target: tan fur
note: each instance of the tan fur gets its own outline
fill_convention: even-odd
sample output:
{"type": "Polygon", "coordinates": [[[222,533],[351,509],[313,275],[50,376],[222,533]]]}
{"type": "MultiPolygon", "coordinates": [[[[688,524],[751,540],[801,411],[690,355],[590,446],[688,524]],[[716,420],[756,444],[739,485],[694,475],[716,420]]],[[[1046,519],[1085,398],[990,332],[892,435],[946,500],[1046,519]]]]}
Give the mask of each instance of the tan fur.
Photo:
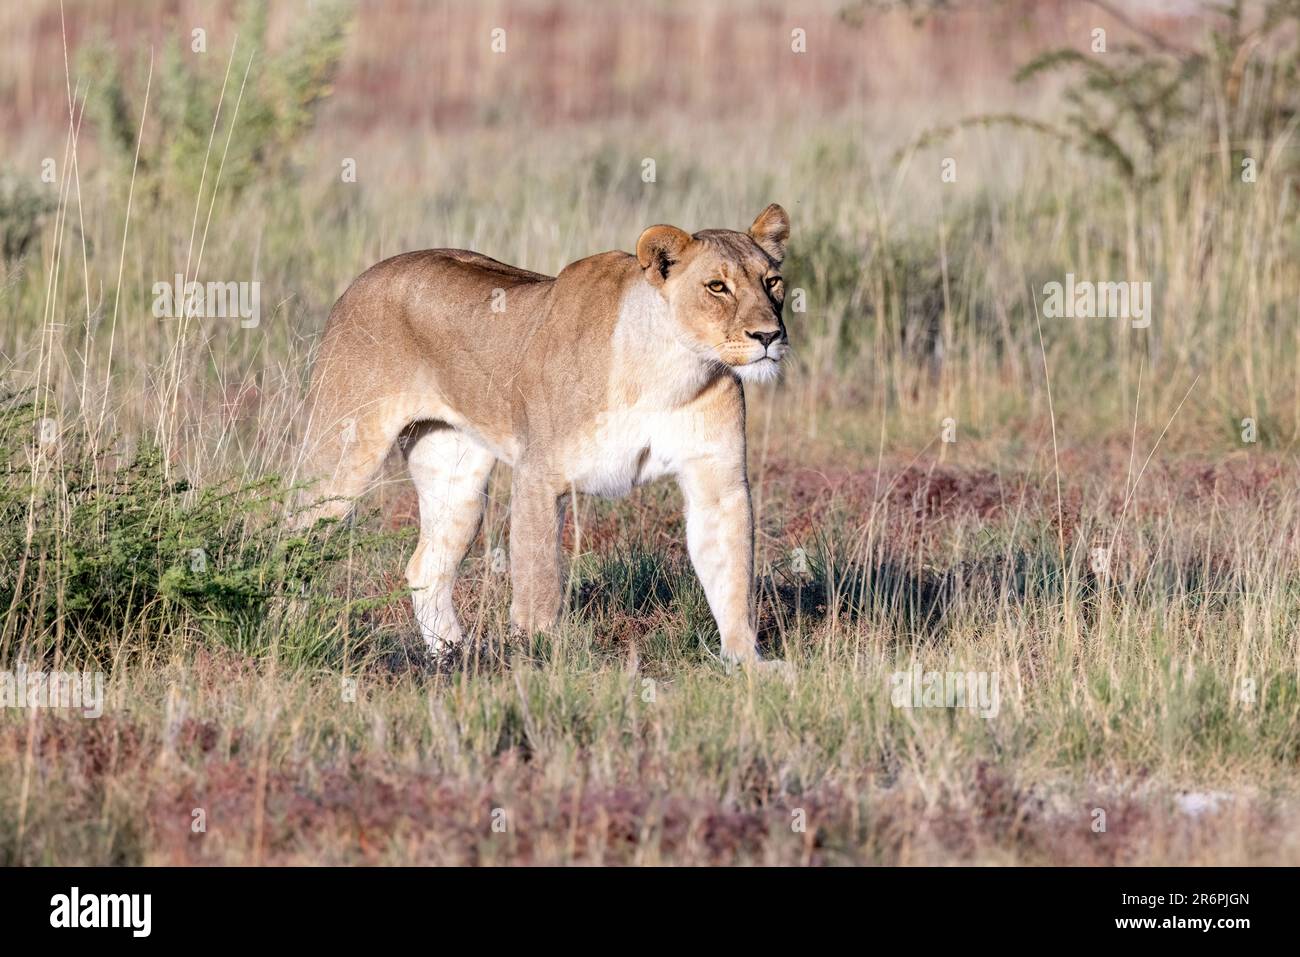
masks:
{"type": "Polygon", "coordinates": [[[688,548],[719,628],[723,652],[730,659],[755,660],[752,515],[746,471],[743,379],[773,379],[786,346],[779,270],[789,233],[788,216],[775,204],[763,211],[747,233],[712,229],[692,235],[662,224],[643,231],[633,255],[611,251],[576,261],[552,279],[461,250],[433,250],[396,255],[361,274],[333,307],[313,375],[302,477],[319,480],[303,520],[345,515],[400,437],[421,504],[421,538],[407,570],[420,629],[432,649],[463,637],[451,604],[452,584],[482,517],[484,489],[495,460],[513,467],[510,528],[512,624],[528,631],[551,627],[560,612],[563,497],[572,490],[615,496],[662,475],[676,475],[686,500],[688,548]]]}

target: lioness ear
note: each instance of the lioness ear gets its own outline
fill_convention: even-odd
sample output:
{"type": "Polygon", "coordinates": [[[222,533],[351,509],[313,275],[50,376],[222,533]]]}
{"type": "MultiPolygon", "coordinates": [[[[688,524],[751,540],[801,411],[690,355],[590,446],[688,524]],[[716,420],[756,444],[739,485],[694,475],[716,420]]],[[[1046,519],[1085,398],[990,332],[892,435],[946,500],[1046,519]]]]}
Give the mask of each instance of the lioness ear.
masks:
{"type": "Polygon", "coordinates": [[[671,266],[677,262],[681,252],[691,241],[691,236],[682,230],[669,225],[655,225],[644,230],[637,243],[636,254],[640,266],[646,271],[648,279],[655,284],[660,284],[667,278],[671,266]]]}
{"type": "Polygon", "coordinates": [[[767,206],[758,216],[749,229],[749,234],[766,253],[779,263],[783,261],[790,232],[790,222],[787,214],[781,206],[775,203],[767,206]]]}

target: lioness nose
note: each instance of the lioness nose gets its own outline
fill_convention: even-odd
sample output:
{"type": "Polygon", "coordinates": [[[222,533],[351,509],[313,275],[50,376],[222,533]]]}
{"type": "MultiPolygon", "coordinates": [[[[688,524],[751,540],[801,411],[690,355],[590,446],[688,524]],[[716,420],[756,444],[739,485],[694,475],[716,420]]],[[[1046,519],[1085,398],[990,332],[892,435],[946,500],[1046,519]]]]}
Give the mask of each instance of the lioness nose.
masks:
{"type": "Polygon", "coordinates": [[[761,343],[765,348],[775,341],[780,338],[781,333],[779,329],[771,332],[759,332],[747,331],[747,335],[761,343]]]}

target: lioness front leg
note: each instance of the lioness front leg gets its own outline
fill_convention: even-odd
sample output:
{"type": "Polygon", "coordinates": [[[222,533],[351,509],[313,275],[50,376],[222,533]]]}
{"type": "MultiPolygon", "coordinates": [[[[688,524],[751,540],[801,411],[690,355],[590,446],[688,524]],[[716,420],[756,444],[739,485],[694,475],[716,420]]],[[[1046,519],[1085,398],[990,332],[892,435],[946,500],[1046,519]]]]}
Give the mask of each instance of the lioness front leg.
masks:
{"type": "Polygon", "coordinates": [[[694,459],[680,471],[679,480],[685,499],[688,550],[719,630],[723,657],[729,661],[758,662],[754,599],[754,541],[752,507],[744,467],[710,458],[694,459]]]}
{"type": "Polygon", "coordinates": [[[512,590],[511,623],[514,628],[528,634],[549,629],[557,620],[562,602],[560,542],[564,505],[554,483],[533,475],[525,468],[517,468],[512,482],[510,534],[510,561],[512,590]]]}

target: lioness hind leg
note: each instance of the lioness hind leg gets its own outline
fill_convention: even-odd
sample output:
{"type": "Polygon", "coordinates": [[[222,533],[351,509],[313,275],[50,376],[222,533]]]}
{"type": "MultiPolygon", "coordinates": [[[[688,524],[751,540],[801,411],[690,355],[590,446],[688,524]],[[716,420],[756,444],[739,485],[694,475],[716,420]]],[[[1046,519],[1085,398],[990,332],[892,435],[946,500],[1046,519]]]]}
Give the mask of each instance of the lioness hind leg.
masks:
{"type": "Polygon", "coordinates": [[[452,602],[453,587],[461,562],[470,547],[482,519],[487,481],[495,460],[492,454],[445,425],[422,426],[407,447],[407,464],[420,501],[420,538],[405,575],[413,591],[414,611],[422,636],[432,652],[464,639],[452,602]]]}
{"type": "Polygon", "coordinates": [[[344,518],[349,514],[355,501],[373,481],[409,419],[403,408],[392,403],[372,403],[368,409],[345,417],[320,417],[318,424],[313,425],[304,444],[297,479],[309,483],[299,496],[300,510],[295,519],[297,527],[309,527],[322,518],[344,518]]]}

